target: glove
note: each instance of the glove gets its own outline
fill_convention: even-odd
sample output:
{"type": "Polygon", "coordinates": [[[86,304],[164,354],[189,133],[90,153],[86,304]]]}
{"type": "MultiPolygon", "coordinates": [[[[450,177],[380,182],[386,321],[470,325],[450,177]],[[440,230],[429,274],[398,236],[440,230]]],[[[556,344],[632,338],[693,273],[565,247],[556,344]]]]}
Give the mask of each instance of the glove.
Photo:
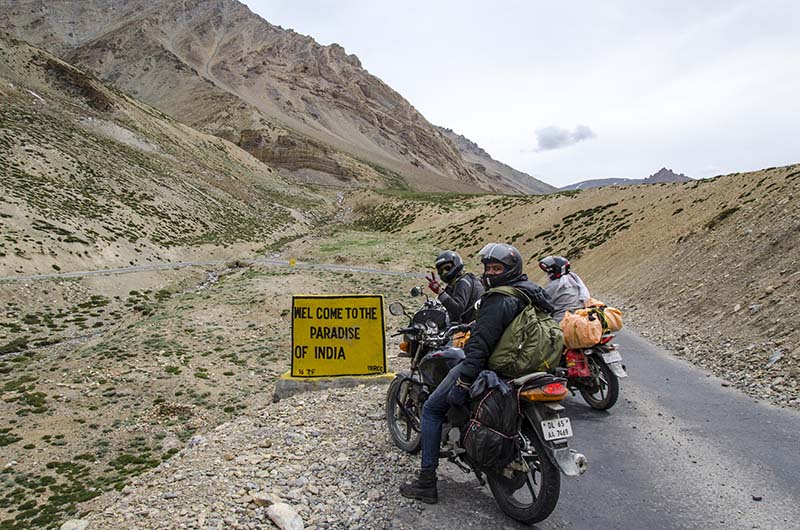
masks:
{"type": "Polygon", "coordinates": [[[431,291],[438,295],[444,291],[443,287],[435,277],[434,273],[431,273],[430,276],[426,276],[426,278],[429,282],[428,286],[431,291]]]}
{"type": "Polygon", "coordinates": [[[454,386],[449,390],[447,397],[447,402],[453,406],[463,406],[469,398],[469,385],[459,378],[454,386]]]}

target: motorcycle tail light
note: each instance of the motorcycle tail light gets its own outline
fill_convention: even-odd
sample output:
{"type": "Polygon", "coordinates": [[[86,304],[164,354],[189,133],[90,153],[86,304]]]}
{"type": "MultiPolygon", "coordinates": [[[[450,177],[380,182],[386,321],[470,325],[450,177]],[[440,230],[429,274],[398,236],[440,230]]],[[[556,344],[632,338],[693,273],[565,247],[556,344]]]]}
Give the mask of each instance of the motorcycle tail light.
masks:
{"type": "Polygon", "coordinates": [[[611,341],[614,337],[614,335],[610,335],[603,337],[600,342],[600,344],[605,344],[611,341]]]}
{"type": "Polygon", "coordinates": [[[409,349],[409,343],[404,340],[403,339],[400,343],[399,347],[401,351],[408,353],[409,349]]]}
{"type": "Polygon", "coordinates": [[[520,391],[520,397],[529,401],[559,401],[566,397],[568,390],[565,384],[560,382],[553,383],[550,383],[541,387],[520,391]]]}

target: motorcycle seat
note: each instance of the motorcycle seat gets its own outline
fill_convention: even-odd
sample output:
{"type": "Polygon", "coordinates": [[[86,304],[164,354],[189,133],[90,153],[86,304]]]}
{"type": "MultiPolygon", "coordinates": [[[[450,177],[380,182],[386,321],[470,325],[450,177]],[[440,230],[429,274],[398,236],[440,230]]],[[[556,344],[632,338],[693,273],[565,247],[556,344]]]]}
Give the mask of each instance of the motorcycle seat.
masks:
{"type": "Polygon", "coordinates": [[[510,380],[509,383],[513,386],[521,387],[526,384],[535,382],[540,379],[542,380],[542,384],[546,384],[546,383],[551,381],[555,377],[553,375],[545,372],[535,372],[510,380]]]}

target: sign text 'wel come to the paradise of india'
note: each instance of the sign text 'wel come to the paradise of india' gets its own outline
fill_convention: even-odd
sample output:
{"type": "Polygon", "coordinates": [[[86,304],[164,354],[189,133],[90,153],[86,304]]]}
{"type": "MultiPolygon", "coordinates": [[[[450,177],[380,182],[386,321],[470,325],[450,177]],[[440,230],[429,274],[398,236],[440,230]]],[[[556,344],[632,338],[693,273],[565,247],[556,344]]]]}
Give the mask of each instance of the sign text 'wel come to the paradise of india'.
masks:
{"type": "Polygon", "coordinates": [[[292,356],[291,377],[348,376],[381,374],[386,372],[383,297],[379,295],[294,295],[293,299],[292,316],[292,356]]]}

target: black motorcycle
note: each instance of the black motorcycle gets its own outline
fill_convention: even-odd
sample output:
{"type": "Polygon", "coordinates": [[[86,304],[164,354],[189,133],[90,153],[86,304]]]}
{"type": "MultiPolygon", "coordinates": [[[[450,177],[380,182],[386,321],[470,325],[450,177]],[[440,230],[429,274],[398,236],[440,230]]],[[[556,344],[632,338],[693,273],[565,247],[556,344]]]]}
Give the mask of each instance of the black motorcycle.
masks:
{"type": "MultiPolygon", "coordinates": [[[[488,481],[492,494],[503,511],[515,520],[528,524],[542,521],[553,512],[560,494],[560,473],[577,477],[587,469],[585,456],[569,449],[567,439],[572,436],[570,419],[562,415],[564,409],[560,402],[568,393],[565,379],[542,373],[532,373],[507,382],[519,398],[519,414],[515,436],[515,455],[512,461],[501,469],[487,469],[476,465],[467,457],[463,442],[471,411],[465,407],[451,407],[444,425],[440,455],[456,465],[466,473],[473,472],[482,486],[488,481]]],[[[428,298],[415,314],[409,315],[399,301],[389,305],[390,314],[409,316],[409,326],[398,330],[397,335],[403,334],[401,349],[410,359],[410,370],[399,373],[390,385],[386,396],[386,415],[389,431],[395,445],[409,453],[419,452],[421,442],[421,412],[426,399],[442,381],[450,370],[465,358],[463,349],[451,346],[452,335],[469,329],[468,325],[450,325],[446,310],[438,300],[428,298]]],[[[414,287],[412,296],[422,295],[421,289],[414,287]]]]}

